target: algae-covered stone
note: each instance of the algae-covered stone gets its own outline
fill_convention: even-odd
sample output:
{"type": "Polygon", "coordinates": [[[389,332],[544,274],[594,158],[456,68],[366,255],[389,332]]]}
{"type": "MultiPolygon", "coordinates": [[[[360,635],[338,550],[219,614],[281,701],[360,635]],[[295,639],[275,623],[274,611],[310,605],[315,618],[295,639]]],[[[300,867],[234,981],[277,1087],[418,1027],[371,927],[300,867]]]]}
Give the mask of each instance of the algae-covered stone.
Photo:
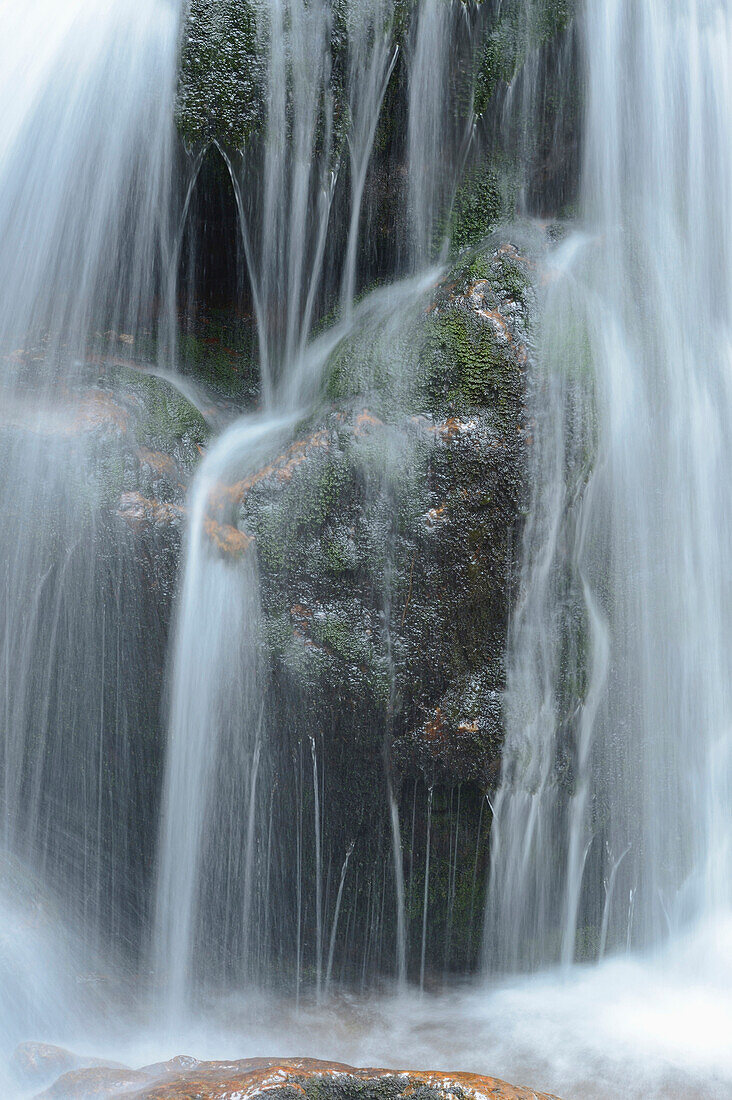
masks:
{"type": "Polygon", "coordinates": [[[509,200],[510,190],[503,185],[494,169],[484,164],[480,169],[471,173],[458,189],[450,215],[449,234],[452,247],[455,252],[476,246],[486,239],[502,218],[508,216],[512,205],[509,200]]]}
{"type": "Polygon", "coordinates": [[[271,1100],[293,1100],[303,1096],[308,1100],[405,1100],[409,1097],[419,1100],[480,1100],[488,1096],[501,1100],[558,1100],[529,1089],[512,1086],[498,1079],[458,1072],[411,1070],[362,1069],[339,1063],[303,1058],[253,1058],[240,1061],[204,1062],[191,1057],[179,1056],[169,1061],[130,1071],[124,1067],[88,1069],[66,1074],[36,1100],[63,1097],[67,1100],[81,1099],[93,1095],[100,1098],[184,1100],[194,1096],[201,1100],[221,1100],[225,1097],[246,1096],[252,1100],[267,1097],[271,1100]]]}
{"type": "Polygon", "coordinates": [[[133,399],[136,405],[135,432],[139,444],[153,450],[176,451],[187,467],[192,468],[200,455],[199,448],[207,443],[210,435],[210,428],[202,411],[185,392],[186,380],[160,376],[147,369],[131,367],[119,369],[117,377],[122,393],[133,399]]]}
{"type": "MultiPolygon", "coordinates": [[[[239,528],[251,536],[258,563],[266,650],[272,672],[271,694],[284,756],[289,759],[316,743],[323,760],[322,799],[327,811],[323,844],[336,850],[343,839],[356,842],[347,890],[365,890],[382,873],[387,773],[407,821],[413,786],[448,791],[464,786],[460,866],[446,887],[442,858],[449,859],[451,822],[447,813],[433,824],[434,861],[428,895],[434,927],[455,931],[450,965],[471,966],[478,944],[476,850],[484,860],[479,793],[496,784],[502,737],[501,707],[512,554],[520,523],[524,453],[524,379],[534,299],[532,263],[512,245],[492,241],[485,249],[466,255],[438,287],[382,311],[363,301],[354,329],[333,352],[323,375],[325,404],[298,431],[290,447],[241,484],[238,508],[239,528]]],[[[420,917],[410,915],[410,937],[419,937],[420,917]]],[[[438,934],[429,956],[441,951],[438,934]]],[[[414,827],[424,828],[423,807],[414,827]]]]}
{"type": "Polygon", "coordinates": [[[480,53],[476,76],[474,108],[478,116],[485,114],[499,86],[510,84],[530,53],[545,45],[567,30],[575,13],[576,0],[510,0],[499,6],[497,21],[487,23],[485,37],[480,53]]]}
{"type": "Polygon", "coordinates": [[[177,106],[177,122],[181,134],[190,145],[207,143],[213,140],[230,147],[241,148],[261,124],[263,113],[265,51],[257,33],[255,5],[246,0],[192,0],[182,34],[179,92],[177,106]]]}
{"type": "Polygon", "coordinates": [[[521,373],[526,362],[531,312],[534,297],[529,276],[530,266],[512,246],[505,246],[487,257],[480,252],[461,261],[455,276],[438,296],[427,326],[427,347],[423,362],[423,395],[437,413],[464,415],[475,409],[487,409],[499,420],[514,419],[521,388],[521,373]]]}

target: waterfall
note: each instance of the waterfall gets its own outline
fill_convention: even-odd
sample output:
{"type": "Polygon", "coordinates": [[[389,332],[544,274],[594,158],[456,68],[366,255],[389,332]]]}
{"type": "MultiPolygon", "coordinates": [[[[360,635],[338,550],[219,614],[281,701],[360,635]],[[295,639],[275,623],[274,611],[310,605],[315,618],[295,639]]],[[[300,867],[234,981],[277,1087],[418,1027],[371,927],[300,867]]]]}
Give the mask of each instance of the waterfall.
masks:
{"type": "MultiPolygon", "coordinates": [[[[417,256],[418,277],[356,303],[365,248],[364,225],[370,212],[367,184],[384,101],[400,55],[391,0],[355,0],[337,11],[329,2],[273,1],[257,9],[258,38],[266,60],[263,132],[238,153],[222,148],[237,196],[242,242],[255,310],[263,410],[226,431],[206,457],[196,478],[171,663],[170,726],[161,830],[153,953],[156,973],[171,1011],[183,1009],[196,991],[214,984],[267,983],[283,973],[300,990],[303,966],[311,967],[321,988],[328,922],[336,927],[345,883],[341,880],[335,905],[326,890],[320,834],[328,808],[314,789],[317,830],[313,852],[302,814],[303,766],[307,775],[310,748],[300,746],[300,781],[293,779],[275,704],[268,697],[268,671],[261,666],[260,596],[254,544],[241,562],[224,561],[206,531],[212,520],[235,526],[250,480],[289,443],[293,430],[314,411],[322,372],[332,352],[356,329],[372,327],[379,346],[395,341],[429,286],[434,226],[445,211],[461,167],[442,164],[448,150],[465,143],[443,117],[453,41],[443,30],[462,15],[458,5],[438,5],[426,0],[415,8],[416,38],[409,62],[410,102],[409,178],[421,177],[425,186],[410,192],[404,224],[420,241],[416,252],[395,242],[395,254],[417,256]],[[287,896],[291,861],[287,836],[277,836],[287,791],[299,791],[296,907],[287,896]],[[311,343],[314,321],[333,300],[339,303],[340,321],[311,343]],[[346,49],[334,73],[331,43],[337,33],[346,49]],[[299,944],[293,975],[286,943],[299,944]],[[306,919],[315,924],[305,960],[306,919]],[[276,804],[274,839],[264,844],[271,828],[273,799],[276,804]]],[[[406,963],[403,873],[398,809],[387,794],[397,912],[389,921],[399,929],[395,969],[403,979],[406,963]]],[[[328,766],[312,746],[317,776],[328,766]]],[[[332,979],[333,947],[328,948],[326,984],[332,979]]],[[[344,878],[349,866],[345,847],[339,862],[344,878]]]]}
{"type": "Polygon", "coordinates": [[[450,57],[442,45],[450,34],[453,11],[450,5],[434,0],[425,0],[418,10],[410,70],[409,95],[409,203],[410,233],[415,262],[422,265],[435,247],[436,226],[434,220],[441,210],[441,204],[435,200],[445,185],[445,163],[449,110],[445,98],[450,57]]]}
{"type": "Polygon", "coordinates": [[[732,907],[732,769],[732,584],[728,567],[732,538],[729,456],[732,445],[732,220],[732,6],[725,0],[587,0],[583,29],[588,81],[581,228],[559,245],[548,272],[538,375],[534,382],[533,491],[524,540],[521,593],[511,627],[506,705],[507,741],[496,808],[484,947],[489,967],[509,971],[659,945],[701,925],[713,930],[705,967],[723,965],[722,933],[732,907]]]}
{"type": "MultiPolygon", "coordinates": [[[[280,974],[282,946],[301,938],[300,911],[291,929],[291,900],[286,895],[289,837],[275,837],[275,868],[271,875],[266,862],[271,798],[278,795],[278,817],[302,813],[287,804],[288,775],[276,772],[278,728],[267,693],[266,671],[261,667],[260,607],[257,569],[249,537],[230,526],[244,559],[223,555],[209,525],[230,523],[233,507],[260,470],[284,448],[304,411],[282,401],[270,412],[243,418],[222,435],[204,461],[194,482],[185,571],[174,640],[170,735],[163,807],[154,950],[156,971],[171,1011],[184,1009],[201,983],[270,982],[280,974]]],[[[301,370],[306,394],[333,352],[354,329],[362,327],[390,348],[434,281],[435,273],[432,268],[420,277],[371,294],[352,311],[350,317],[312,342],[295,368],[301,370]]],[[[322,821],[317,750],[314,742],[305,747],[304,775],[313,772],[312,781],[299,777],[300,801],[304,784],[314,790],[316,862],[304,883],[298,878],[319,927],[313,965],[321,973],[323,948],[322,871],[318,850],[322,821]]],[[[300,951],[294,981],[300,984],[300,951]]]]}
{"type": "Polygon", "coordinates": [[[150,760],[140,730],[154,722],[154,701],[139,688],[157,628],[147,615],[136,566],[104,507],[121,462],[115,448],[126,414],[115,398],[109,363],[133,346],[142,332],[162,334],[171,316],[154,304],[168,276],[173,149],[172,119],[179,8],[173,0],[71,0],[4,3],[0,82],[4,106],[0,123],[0,388],[3,476],[0,491],[0,723],[0,906],[3,912],[0,969],[16,976],[0,990],[0,1032],[5,1040],[70,1019],[80,993],[71,977],[74,966],[88,968],[102,947],[124,958],[138,917],[143,875],[139,835],[146,825],[150,760]],[[64,925],[82,934],[74,948],[64,925]]]}
{"type": "MultiPolygon", "coordinates": [[[[371,1064],[455,1064],[576,1097],[730,1095],[732,1008],[732,534],[732,0],[0,0],[0,443],[0,1094],[37,1093],[60,1067],[110,1055],[168,1086],[195,1062],[161,1063],[172,1051],[228,1058],[284,1052],[371,1064]],[[150,410],[162,385],[175,392],[204,432],[176,425],[158,455],[150,410]],[[235,349],[199,332],[224,303],[220,330],[244,333],[235,349]],[[500,739],[501,657],[510,595],[504,747],[500,739]],[[138,495],[154,519],[134,527],[121,504],[138,495]],[[528,456],[525,512],[514,544],[523,457],[528,456]],[[169,485],[142,470],[158,461],[175,472],[169,485]],[[470,983],[484,907],[483,967],[470,983]],[[10,1059],[16,1043],[39,1039],[74,1051],[35,1046],[10,1059]],[[523,219],[485,238],[509,208],[523,219]],[[197,353],[217,344],[205,382],[197,353]]],[[[109,1071],[110,1090],[125,1088],[125,1067],[109,1071]]],[[[80,1079],[51,1086],[54,1095],[85,1088],[80,1079]]],[[[95,1064],[89,1088],[105,1088],[106,1071],[95,1064]]]]}

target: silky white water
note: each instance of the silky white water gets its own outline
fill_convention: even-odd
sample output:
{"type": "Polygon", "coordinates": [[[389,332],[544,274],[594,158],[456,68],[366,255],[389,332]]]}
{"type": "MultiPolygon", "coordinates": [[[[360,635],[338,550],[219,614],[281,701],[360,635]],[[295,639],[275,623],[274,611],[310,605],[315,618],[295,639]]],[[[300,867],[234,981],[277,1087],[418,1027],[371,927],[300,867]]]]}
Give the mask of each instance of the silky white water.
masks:
{"type": "Polygon", "coordinates": [[[685,0],[669,3],[589,0],[585,17],[588,82],[582,230],[561,245],[549,273],[535,401],[536,419],[532,504],[525,537],[522,585],[509,647],[508,738],[495,814],[484,953],[490,970],[508,972],[561,963],[567,974],[554,994],[561,1017],[574,995],[603,1042],[613,1042],[605,1027],[612,1023],[622,1050],[656,1049],[670,1067],[701,1057],[723,1096],[730,1087],[729,1050],[732,874],[732,592],[727,564],[732,540],[731,439],[732,225],[732,10],[727,2],[685,0]],[[573,962],[614,956],[596,969],[572,971],[573,962]]]}
{"type": "Polygon", "coordinates": [[[455,984],[450,991],[361,997],[346,993],[314,1003],[248,991],[245,995],[228,997],[188,1021],[179,1020],[173,1031],[161,1027],[157,1013],[115,1016],[114,1021],[87,1020],[84,1030],[60,1029],[49,1037],[69,1043],[83,1054],[140,1066],[185,1052],[202,1059],[308,1056],[363,1066],[416,1067],[487,1074],[554,1094],[565,1100],[615,1100],[620,1096],[641,1100],[726,1100],[731,1091],[732,1065],[728,1040],[732,1017],[727,976],[703,966],[713,942],[701,936],[654,957],[609,959],[600,967],[577,967],[567,974],[550,971],[530,977],[485,983],[455,984]]]}
{"type": "Polygon", "coordinates": [[[158,322],[153,304],[167,261],[173,142],[172,111],[179,11],[175,0],[64,0],[4,0],[0,7],[0,386],[3,474],[0,490],[0,722],[0,1045],[4,1058],[19,1040],[71,1020],[93,989],[75,976],[101,970],[100,951],[119,956],[136,888],[134,871],[142,757],[136,747],[139,716],[130,697],[139,670],[136,654],[143,631],[123,549],[110,546],[101,503],[105,490],[95,429],[114,402],[88,375],[112,353],[119,332],[129,341],[158,322]]]}
{"type": "MultiPolygon", "coordinates": [[[[564,970],[430,1003],[405,1028],[403,1057],[486,1069],[555,1089],[566,1096],[671,1095],[699,1086],[721,1096],[732,1080],[724,1039],[732,1011],[729,994],[730,770],[730,590],[727,568],[732,519],[726,471],[730,429],[729,338],[732,303],[728,211],[732,208],[729,80],[732,17],[726,3],[588,1],[584,26],[588,79],[582,231],[569,236],[549,263],[537,376],[532,504],[527,527],[522,581],[509,652],[508,745],[495,817],[484,949],[490,967],[507,973],[563,964],[564,970]],[[469,1024],[474,1030],[464,1050],[456,1035],[469,1024]],[[429,1029],[435,1013],[443,1016],[439,1036],[429,1029]]],[[[388,1001],[355,1016],[354,1060],[395,1061],[397,1046],[388,1001]],[[374,1024],[371,1011],[391,1022],[374,1024]]],[[[411,195],[417,255],[427,247],[435,209],[416,210],[416,195],[439,184],[416,175],[411,195]]],[[[414,83],[413,148],[440,147],[439,123],[418,120],[428,98],[414,83]]],[[[348,1058],[348,1040],[335,1050],[305,1029],[309,1048],[348,1058]]],[[[426,5],[419,29],[444,17],[426,5]]],[[[413,62],[432,47],[417,32],[413,62]]]]}
{"type": "Polygon", "coordinates": [[[731,153],[732,13],[727,3],[597,3],[587,6],[588,96],[584,193],[586,230],[562,245],[545,308],[542,375],[538,380],[533,506],[527,529],[522,595],[514,620],[509,657],[508,744],[497,804],[486,938],[487,958],[503,969],[656,945],[700,922],[728,921],[731,900],[732,594],[727,563],[732,536],[732,504],[728,468],[731,427],[730,336],[732,318],[731,153]]]}
{"type": "MultiPolygon", "coordinates": [[[[276,962],[260,915],[278,913],[276,850],[272,848],[267,812],[278,786],[270,764],[268,739],[277,736],[268,713],[261,664],[261,627],[256,562],[224,560],[210,536],[210,523],[228,521],[231,505],[227,496],[285,449],[294,431],[305,421],[305,411],[291,403],[298,396],[306,397],[333,352],[355,329],[370,332],[387,347],[401,339],[404,322],[422,307],[439,274],[431,268],[421,276],[372,293],[310,345],[295,366],[302,377],[286,378],[285,398],[271,412],[240,419],[223,434],[207,455],[194,482],[186,566],[176,629],[171,704],[171,728],[163,809],[154,952],[157,985],[178,1027],[197,1005],[197,987],[216,985],[232,988],[265,983],[276,962]]],[[[319,929],[313,963],[318,991],[330,975],[318,867],[303,887],[316,910],[319,929]]],[[[319,838],[318,761],[314,742],[311,746],[316,819],[315,832],[319,838]]],[[[339,904],[336,899],[330,927],[331,939],[338,925],[339,904]]],[[[300,989],[299,963],[294,986],[300,989]]]]}
{"type": "MultiPolygon", "coordinates": [[[[330,49],[337,17],[329,3],[290,0],[258,9],[258,39],[266,57],[265,118],[262,139],[236,156],[223,150],[236,195],[243,245],[257,325],[258,358],[264,414],[232,426],[206,457],[194,484],[191,523],[171,661],[170,729],[161,825],[153,965],[168,1011],[184,1016],[204,988],[266,983],[281,969],[297,998],[307,970],[320,994],[332,968],[325,928],[336,929],[341,907],[335,892],[325,913],[320,781],[323,765],[315,743],[302,747],[294,769],[299,809],[296,831],[297,901],[287,897],[286,857],[272,824],[275,799],[282,801],[290,776],[276,775],[273,759],[279,737],[263,669],[259,585],[254,555],[242,565],[223,562],[205,533],[212,516],[236,523],[235,507],[215,503],[217,487],[241,485],[287,446],[296,430],[306,437],[328,357],[359,326],[372,326],[375,341],[395,347],[437,275],[430,267],[437,214],[444,205],[447,182],[458,173],[442,164],[446,143],[440,104],[446,93],[451,42],[431,0],[417,7],[416,45],[410,68],[410,162],[420,186],[409,191],[407,239],[418,236],[418,277],[375,292],[355,305],[364,240],[365,188],[384,99],[400,52],[393,42],[394,7],[390,0],[355,0],[344,7],[345,67],[344,88],[349,110],[345,142],[336,132],[330,49]],[[337,281],[338,321],[309,346],[317,305],[337,281]],[[342,260],[326,262],[330,238],[342,231],[332,216],[339,188],[345,188],[347,210],[342,260]],[[314,821],[302,822],[304,783],[314,792],[314,821]],[[314,846],[311,866],[303,873],[303,833],[314,846]],[[313,928],[307,961],[303,958],[306,910],[313,928]],[[294,965],[285,957],[296,943],[294,965]],[[431,81],[431,96],[421,92],[431,81]]],[[[404,890],[398,817],[391,816],[398,943],[394,968],[404,976],[404,890]]]]}

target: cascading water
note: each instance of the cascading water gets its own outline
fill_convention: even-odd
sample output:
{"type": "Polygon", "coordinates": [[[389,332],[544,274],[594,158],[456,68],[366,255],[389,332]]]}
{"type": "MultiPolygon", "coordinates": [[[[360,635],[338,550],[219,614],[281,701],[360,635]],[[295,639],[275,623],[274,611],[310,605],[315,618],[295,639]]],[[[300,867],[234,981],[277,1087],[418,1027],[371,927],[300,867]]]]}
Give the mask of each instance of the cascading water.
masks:
{"type": "Polygon", "coordinates": [[[444,102],[444,93],[448,83],[449,55],[443,45],[451,36],[451,24],[455,14],[454,8],[437,0],[426,0],[418,9],[410,60],[408,145],[410,170],[409,177],[408,210],[410,226],[410,240],[414,262],[418,266],[424,264],[432,254],[440,235],[434,220],[445,210],[444,191],[449,179],[449,173],[445,171],[449,127],[447,121],[450,113],[444,102]]]}
{"type": "MultiPolygon", "coordinates": [[[[729,0],[586,0],[579,35],[545,47],[550,8],[566,29],[570,5],[534,0],[495,3],[273,0],[250,9],[258,63],[249,75],[259,113],[240,142],[207,136],[191,152],[182,218],[175,218],[174,81],[181,8],[174,0],[30,1],[0,45],[7,109],[0,123],[0,233],[3,480],[0,496],[0,669],[2,852],[0,875],[0,1054],[36,1035],[142,1063],[183,1046],[197,1054],[267,1055],[274,1046],[361,1063],[446,1063],[544,1083],[568,1098],[689,1095],[690,1085],[729,1095],[731,871],[730,586],[724,569],[732,523],[725,471],[731,408],[732,236],[729,232],[732,16],[729,0]],[[391,414],[404,398],[437,272],[428,267],[446,248],[465,173],[486,172],[483,141],[495,143],[522,210],[556,209],[569,195],[557,151],[568,104],[553,112],[555,78],[561,91],[580,36],[588,63],[582,231],[568,234],[549,260],[533,399],[532,494],[510,642],[503,783],[466,841],[478,793],[413,784],[410,830],[388,748],[399,719],[396,670],[418,552],[399,582],[399,476],[417,498],[415,450],[435,426],[391,414]],[[267,658],[271,638],[246,499],[264,477],[283,484],[309,448],[341,447],[346,434],[315,432],[342,360],[358,365],[357,409],[344,398],[327,414],[356,426],[349,441],[378,566],[363,582],[375,588],[367,657],[376,686],[382,834],[363,829],[365,806],[334,839],[329,827],[338,772],[317,722],[303,736],[267,658]],[[238,208],[240,241],[228,250],[245,258],[262,407],[243,416],[209,447],[190,492],[185,561],[169,666],[169,745],[158,821],[157,686],[148,684],[166,634],[114,512],[127,475],[121,439],[136,403],[121,403],[110,364],[175,378],[175,287],[198,171],[218,154],[219,181],[238,208]],[[474,929],[489,808],[494,817],[485,932],[488,985],[433,997],[434,958],[449,982],[459,927],[474,929]],[[395,993],[360,1005],[322,1001],[340,983],[364,989],[384,975],[399,978],[395,993]],[[257,985],[295,993],[296,1014],[254,991],[257,985]],[[444,941],[438,944],[431,905],[445,893],[444,941]],[[387,395],[376,417],[359,403],[381,386],[387,395]],[[417,272],[404,281],[357,296],[372,281],[417,272]],[[159,855],[151,904],[151,838],[159,826],[159,855]],[[158,1034],[161,998],[176,1028],[158,1034]]],[[[307,649],[312,609],[296,604],[286,626],[307,649]]]]}
{"type": "Polygon", "coordinates": [[[63,925],[83,934],[84,949],[74,963],[89,970],[96,950],[114,940],[116,954],[125,955],[144,873],[138,859],[147,795],[143,777],[150,763],[136,735],[152,717],[134,681],[146,672],[146,656],[155,627],[146,618],[133,567],[102,506],[117,463],[113,444],[126,416],[105,377],[105,364],[157,323],[154,301],[163,282],[167,260],[173,145],[172,111],[179,10],[172,0],[51,3],[4,3],[0,54],[3,109],[0,132],[0,337],[3,461],[0,540],[2,611],[0,618],[0,807],[0,905],[3,911],[0,968],[16,975],[0,989],[0,1033],[3,1045],[41,1025],[48,1029],[71,1017],[76,998],[70,961],[62,997],[53,984],[73,952],[63,925]]]}
{"type": "Polygon", "coordinates": [[[586,11],[589,88],[584,199],[588,229],[562,246],[564,268],[547,296],[543,375],[538,384],[533,512],[527,528],[523,596],[513,624],[508,695],[509,739],[497,809],[485,947],[493,964],[510,968],[634,947],[650,947],[698,921],[730,921],[730,668],[732,660],[730,586],[725,565],[732,528],[727,468],[729,445],[729,334],[732,317],[732,241],[726,213],[732,201],[730,81],[732,14],[727,3],[684,0],[671,4],[597,1],[586,11]]]}
{"type": "MultiPolygon", "coordinates": [[[[159,978],[171,1009],[182,1012],[205,974],[205,985],[271,981],[280,971],[288,945],[300,943],[302,898],[295,914],[286,895],[289,838],[272,837],[272,799],[288,789],[286,774],[274,775],[272,739],[277,737],[260,657],[258,576],[253,561],[224,561],[209,526],[230,521],[233,509],[304,415],[284,399],[269,415],[244,418],[225,433],[208,455],[195,481],[186,570],[178,621],[172,685],[171,735],[163,816],[155,951],[159,978]]],[[[296,366],[303,372],[300,393],[306,395],[332,353],[357,326],[391,350],[403,336],[403,326],[434,283],[434,270],[424,276],[372,294],[344,320],[313,342],[296,366]]],[[[319,807],[318,750],[313,740],[299,764],[299,811],[302,815],[302,785],[314,785],[314,822],[299,821],[298,830],[314,831],[316,856],[311,876],[303,883],[298,870],[298,892],[306,890],[318,930],[312,958],[318,988],[332,970],[332,942],[326,964],[323,929],[322,868],[317,854],[322,825],[319,807]]],[[[230,526],[245,555],[251,540],[230,526]]],[[[300,984],[301,948],[297,948],[295,986],[300,984]]],[[[336,897],[330,937],[338,922],[340,903],[336,897]]],[[[278,812],[292,817],[287,802],[278,812]]],[[[352,842],[346,848],[346,870],[352,842]]]]}
{"type": "MultiPolygon", "coordinates": [[[[233,522],[252,476],[285,440],[284,423],[292,427],[309,413],[327,358],[356,325],[380,324],[379,340],[411,315],[433,276],[375,295],[355,309],[367,180],[383,101],[400,51],[393,44],[393,9],[385,0],[351,3],[338,14],[329,3],[265,5],[258,11],[258,37],[266,57],[263,137],[239,154],[224,153],[236,191],[256,322],[264,414],[234,426],[208,455],[197,478],[185,576],[174,649],[170,741],[164,802],[154,955],[170,1006],[179,1011],[204,974],[207,982],[270,981],[287,963],[288,943],[297,942],[294,984],[299,991],[303,964],[302,901],[310,908],[313,936],[308,961],[319,991],[332,972],[332,953],[326,962],[318,746],[299,747],[297,852],[288,856],[272,829],[272,799],[282,799],[289,780],[273,771],[273,744],[279,739],[262,672],[257,672],[259,596],[256,569],[224,563],[211,547],[205,528],[212,518],[233,522]],[[347,171],[349,186],[342,263],[327,265],[331,219],[338,181],[347,171]],[[329,290],[339,296],[342,321],[305,350],[318,308],[329,301],[329,290]],[[348,108],[334,106],[331,41],[336,31],[343,34],[347,53],[340,78],[348,108]],[[314,769],[314,823],[302,821],[304,774],[314,769]],[[298,864],[296,913],[287,899],[287,866],[294,856],[298,864]],[[303,829],[308,837],[314,831],[313,867],[302,882],[303,829]]],[[[422,270],[431,257],[436,217],[445,206],[456,178],[441,161],[449,144],[441,106],[449,73],[450,37],[438,33],[445,19],[430,0],[418,8],[419,31],[409,72],[414,174],[421,182],[409,195],[410,228],[419,226],[420,243],[415,255],[422,270]]],[[[397,973],[405,975],[404,906],[399,823],[392,795],[390,812],[397,904],[397,973]]],[[[328,919],[337,924],[340,900],[328,919]]]]}
{"type": "MultiPolygon", "coordinates": [[[[210,551],[204,525],[211,512],[226,510],[208,499],[223,475],[241,480],[252,473],[280,437],[278,421],[293,414],[293,404],[284,399],[280,412],[234,427],[222,437],[200,471],[194,491],[187,566],[178,621],[171,704],[171,736],[166,773],[154,952],[157,971],[166,986],[171,1006],[180,1009],[193,978],[194,962],[220,974],[233,956],[240,959],[241,978],[256,970],[249,950],[259,954],[259,943],[250,934],[254,831],[260,825],[258,784],[267,789],[259,770],[268,768],[265,700],[261,677],[257,673],[257,581],[254,567],[232,568],[210,551]],[[229,797],[221,797],[221,782],[231,787],[229,797]]],[[[256,33],[267,58],[265,138],[252,161],[227,159],[235,186],[256,317],[262,394],[268,411],[291,380],[282,370],[303,358],[302,326],[308,329],[321,272],[332,189],[329,181],[333,117],[327,63],[330,14],[327,4],[263,6],[256,33]],[[324,128],[323,148],[315,148],[319,125],[324,128]],[[290,157],[290,140],[297,154],[290,157]]]]}

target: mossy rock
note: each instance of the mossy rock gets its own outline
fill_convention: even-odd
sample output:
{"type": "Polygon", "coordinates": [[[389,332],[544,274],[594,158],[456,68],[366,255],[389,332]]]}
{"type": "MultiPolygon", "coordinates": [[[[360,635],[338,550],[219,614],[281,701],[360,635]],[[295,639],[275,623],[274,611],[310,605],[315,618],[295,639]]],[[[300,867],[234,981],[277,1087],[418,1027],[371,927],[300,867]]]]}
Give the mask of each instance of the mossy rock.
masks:
{"type": "Polygon", "coordinates": [[[522,386],[522,373],[531,334],[530,318],[534,304],[534,294],[526,267],[513,248],[503,251],[488,248],[463,257],[448,280],[447,289],[439,296],[427,324],[421,372],[422,396],[431,409],[441,415],[463,415],[477,409],[487,409],[500,421],[514,420],[518,393],[522,386]]]}
{"type": "Polygon", "coordinates": [[[505,190],[501,185],[495,172],[486,166],[473,172],[458,190],[450,217],[449,234],[452,247],[455,252],[460,252],[469,247],[474,247],[489,236],[499,222],[509,213],[505,190]]]}
{"type": "Polygon", "coordinates": [[[169,453],[175,453],[189,470],[196,464],[200,455],[200,448],[206,445],[210,437],[211,431],[202,413],[168,380],[149,373],[143,368],[137,370],[132,367],[115,370],[114,378],[122,393],[132,397],[137,407],[135,426],[135,436],[139,445],[169,453]]]}
{"type": "Polygon", "coordinates": [[[474,102],[475,114],[480,116],[486,113],[499,87],[510,84],[530,52],[546,45],[567,30],[575,14],[576,0],[511,0],[500,6],[498,22],[488,22],[476,72],[474,102]]]}
{"type": "MultiPolygon", "coordinates": [[[[301,430],[297,464],[277,460],[248,492],[239,518],[243,529],[254,536],[261,577],[263,609],[270,656],[295,694],[304,693],[314,704],[325,684],[337,711],[386,716],[405,732],[416,727],[420,707],[434,707],[453,684],[478,682],[490,655],[501,653],[505,636],[511,528],[518,522],[522,472],[523,373],[533,296],[529,264],[513,246],[490,246],[465,255],[439,289],[380,329],[369,319],[337,348],[326,368],[323,387],[331,403],[301,430]]],[[[498,740],[495,725],[472,739],[474,764],[455,763],[453,776],[485,776],[488,758],[496,756],[498,740]]],[[[382,732],[373,744],[380,752],[382,732]]]]}
{"type": "Polygon", "coordinates": [[[241,148],[260,127],[263,116],[264,88],[264,52],[258,38],[254,5],[247,0],[192,0],[182,32],[180,71],[176,118],[181,135],[189,146],[203,145],[215,140],[226,147],[241,148]]]}
{"type": "Polygon", "coordinates": [[[251,321],[241,321],[225,312],[210,309],[197,318],[195,328],[178,334],[178,356],[185,369],[202,382],[214,393],[248,406],[254,405],[260,396],[259,376],[254,347],[254,327],[251,321]]]}
{"type": "MultiPolygon", "coordinates": [[[[346,845],[354,843],[343,910],[367,916],[371,891],[394,888],[384,761],[388,763],[404,829],[410,818],[409,791],[434,788],[429,906],[428,965],[465,968],[473,965],[478,948],[488,813],[481,819],[482,792],[497,781],[502,735],[502,697],[512,555],[521,520],[525,435],[523,428],[524,372],[534,299],[531,263],[514,247],[494,238],[484,247],[465,252],[441,285],[385,314],[364,302],[353,333],[336,348],[324,370],[322,404],[298,427],[289,446],[247,479],[237,511],[239,528],[252,536],[260,582],[263,657],[270,669],[269,690],[278,790],[300,789],[306,820],[313,820],[311,745],[316,744],[323,816],[323,853],[329,852],[331,883],[337,882],[346,845]],[[449,798],[462,784],[464,802],[458,854],[449,798]]],[[[416,865],[407,886],[412,966],[420,934],[424,882],[416,865]]],[[[415,850],[424,859],[424,803],[415,819],[415,850]]],[[[315,857],[307,836],[299,858],[309,867],[315,857]]]]}

